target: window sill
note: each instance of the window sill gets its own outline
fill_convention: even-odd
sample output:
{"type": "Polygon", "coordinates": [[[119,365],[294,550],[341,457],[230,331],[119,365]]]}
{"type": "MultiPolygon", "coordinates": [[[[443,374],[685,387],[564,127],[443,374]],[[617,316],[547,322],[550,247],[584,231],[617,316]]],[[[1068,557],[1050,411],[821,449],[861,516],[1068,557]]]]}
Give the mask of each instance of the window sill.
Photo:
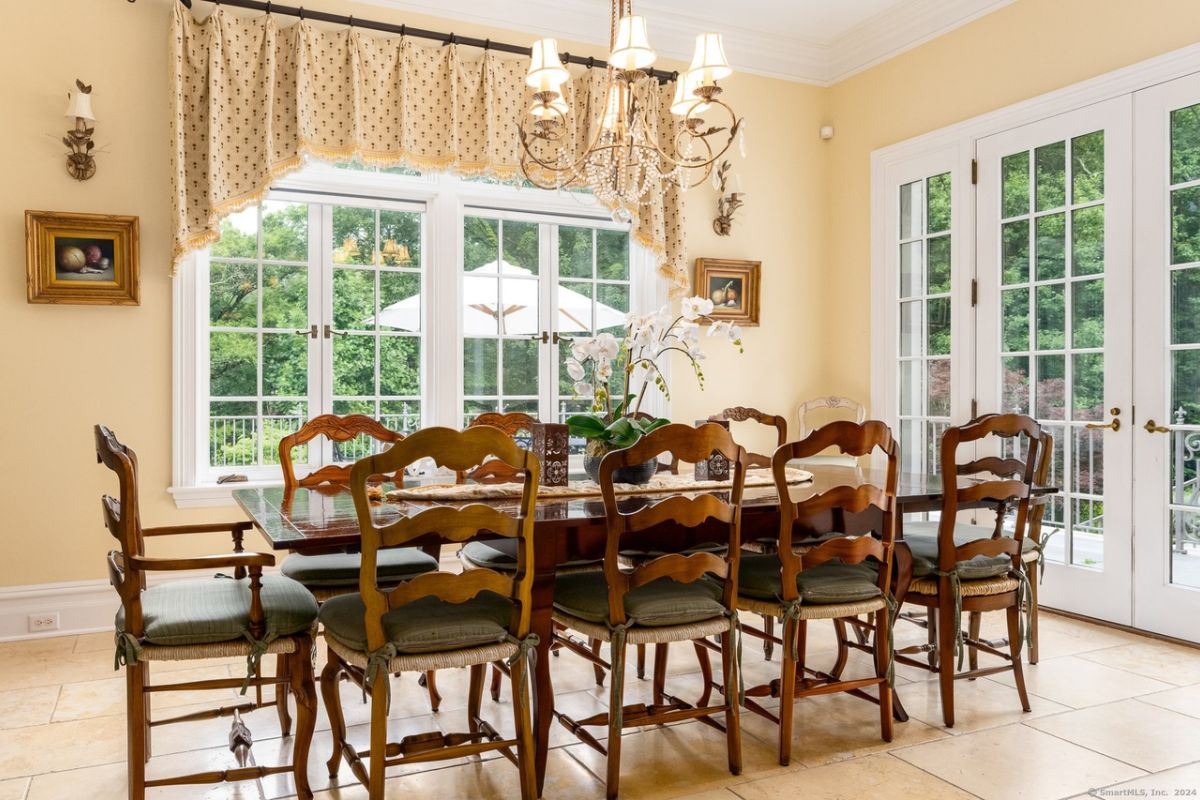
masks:
{"type": "Polygon", "coordinates": [[[173,486],[168,488],[178,509],[212,507],[233,507],[237,505],[231,494],[235,489],[273,487],[281,486],[283,482],[276,480],[251,481],[222,484],[207,484],[192,486],[173,486]]]}

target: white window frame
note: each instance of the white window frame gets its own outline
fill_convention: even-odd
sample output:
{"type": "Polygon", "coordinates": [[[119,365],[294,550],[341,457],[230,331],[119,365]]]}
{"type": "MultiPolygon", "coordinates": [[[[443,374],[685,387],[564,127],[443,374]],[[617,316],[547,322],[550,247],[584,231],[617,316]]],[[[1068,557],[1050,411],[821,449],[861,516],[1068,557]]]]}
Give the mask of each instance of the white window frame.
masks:
{"type": "MultiPolygon", "coordinates": [[[[432,301],[423,308],[422,343],[422,424],[460,427],[463,398],[461,357],[462,311],[457,299],[462,290],[463,217],[477,213],[547,223],[622,229],[602,206],[587,195],[472,182],[447,174],[411,176],[341,169],[314,162],[302,171],[279,181],[267,199],[335,205],[353,205],[424,211],[422,289],[432,301]],[[439,364],[438,379],[432,380],[431,364],[439,364]],[[454,313],[429,313],[433,308],[446,312],[453,305],[454,313]]],[[[207,448],[207,371],[207,313],[198,300],[207,297],[208,253],[198,252],[184,259],[173,282],[173,463],[171,493],[178,507],[231,506],[233,489],[280,484],[275,467],[239,468],[251,481],[217,485],[215,472],[204,465],[207,448]]],[[[658,274],[653,254],[630,235],[631,308],[649,311],[668,302],[668,282],[658,274]]],[[[318,208],[310,210],[309,263],[321,263],[325,277],[320,288],[309,292],[310,320],[323,320],[331,295],[329,253],[320,252],[329,232],[318,227],[330,225],[330,215],[318,208]]],[[[309,369],[309,396],[328,405],[332,386],[331,361],[309,369]]],[[[655,391],[647,397],[647,411],[669,417],[669,401],[655,391]]],[[[543,380],[557,381],[555,366],[543,380]]],[[[544,235],[542,248],[553,245],[544,235]]],[[[310,406],[309,417],[319,412],[310,406]]]]}

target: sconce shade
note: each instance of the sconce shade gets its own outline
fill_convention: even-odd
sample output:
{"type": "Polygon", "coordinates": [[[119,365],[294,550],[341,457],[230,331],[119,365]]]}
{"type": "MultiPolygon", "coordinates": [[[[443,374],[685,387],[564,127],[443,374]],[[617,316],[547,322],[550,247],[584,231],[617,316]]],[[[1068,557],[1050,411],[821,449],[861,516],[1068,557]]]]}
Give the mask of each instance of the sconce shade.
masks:
{"type": "Polygon", "coordinates": [[[541,91],[551,88],[555,90],[569,79],[569,74],[559,58],[556,39],[547,38],[536,41],[532,47],[530,64],[526,79],[527,85],[541,91]]]}
{"type": "Polygon", "coordinates": [[[656,54],[649,44],[645,17],[638,15],[626,15],[619,20],[618,31],[614,47],[609,60],[610,64],[620,70],[639,70],[650,66],[656,61],[656,54]]]}
{"type": "Polygon", "coordinates": [[[707,33],[697,36],[693,58],[687,76],[694,78],[696,86],[707,86],[732,74],[732,70],[724,53],[721,35],[717,33],[707,33]]]}
{"type": "Polygon", "coordinates": [[[69,94],[69,103],[65,115],[69,119],[73,120],[77,118],[81,118],[88,122],[92,122],[96,121],[92,109],[90,99],[90,94],[79,91],[76,91],[69,94]]]}

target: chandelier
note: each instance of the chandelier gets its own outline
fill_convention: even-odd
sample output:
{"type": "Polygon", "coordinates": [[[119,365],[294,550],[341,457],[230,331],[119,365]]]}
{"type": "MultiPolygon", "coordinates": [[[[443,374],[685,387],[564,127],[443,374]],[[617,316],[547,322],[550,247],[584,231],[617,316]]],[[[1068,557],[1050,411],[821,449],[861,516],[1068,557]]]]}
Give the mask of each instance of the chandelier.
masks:
{"type": "Polygon", "coordinates": [[[519,127],[521,169],[526,179],[543,190],[586,186],[620,223],[632,219],[644,197],[656,186],[674,185],[683,191],[708,179],[715,164],[743,132],[743,122],[719,96],[723,92],[716,82],[732,74],[718,32],[697,35],[693,59],[687,72],[678,76],[670,111],[677,119],[667,147],[661,145],[657,122],[659,110],[658,81],[650,70],[657,56],[649,44],[645,17],[632,14],[632,0],[612,0],[609,56],[602,114],[582,153],[573,147],[576,137],[562,86],[571,77],[558,56],[556,40],[549,38],[534,42],[526,83],[535,90],[529,119],[519,127]],[[716,114],[723,124],[711,124],[706,120],[716,114]]]}

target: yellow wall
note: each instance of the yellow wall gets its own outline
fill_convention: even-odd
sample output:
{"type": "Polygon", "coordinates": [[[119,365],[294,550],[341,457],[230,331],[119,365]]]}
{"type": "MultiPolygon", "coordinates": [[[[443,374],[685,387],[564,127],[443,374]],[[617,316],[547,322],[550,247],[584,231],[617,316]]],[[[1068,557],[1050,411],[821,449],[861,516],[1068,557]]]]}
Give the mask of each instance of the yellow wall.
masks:
{"type": "Polygon", "coordinates": [[[833,86],[828,93],[828,120],[836,126],[836,137],[829,143],[828,186],[830,229],[823,272],[828,278],[820,294],[828,329],[837,331],[837,346],[831,348],[821,377],[829,391],[869,399],[870,328],[867,320],[870,272],[870,155],[871,151],[1086,79],[1200,41],[1200,6],[1193,0],[1019,0],[1013,4],[833,86]]]}
{"type": "MultiPolygon", "coordinates": [[[[178,511],[166,491],[171,479],[171,283],[169,271],[167,56],[170,0],[35,0],[5,4],[3,45],[0,49],[0,187],[0,253],[7,268],[0,286],[0,358],[5,384],[0,390],[5,464],[0,488],[5,554],[0,563],[0,586],[101,578],[110,541],[101,524],[98,497],[114,483],[92,456],[91,425],[104,421],[137,450],[141,465],[143,518],[146,525],[239,517],[238,509],[178,511]],[[27,305],[24,284],[23,210],[27,209],[134,214],[141,218],[142,306],[135,308],[27,305]],[[76,77],[93,84],[99,154],[97,176],[81,184],[70,178],[63,167],[66,93],[76,77]],[[67,18],[74,33],[62,33],[67,18]]],[[[751,122],[752,159],[738,165],[751,198],[730,238],[717,237],[710,228],[716,194],[708,187],[687,196],[689,256],[754,258],[764,261],[763,329],[747,332],[744,357],[713,345],[707,366],[709,390],[701,397],[682,364],[677,365],[675,417],[690,420],[729,404],[747,402],[747,375],[755,377],[753,398],[768,407],[786,409],[821,386],[814,361],[798,353],[792,364],[782,358],[783,345],[813,336],[816,322],[791,312],[790,302],[820,274],[823,201],[818,192],[795,192],[796,186],[823,184],[821,147],[816,135],[824,90],[770,79],[742,75],[728,81],[728,96],[751,122]]],[[[520,42],[534,37],[333,0],[307,0],[306,7],[520,42]]],[[[225,543],[214,536],[198,546],[216,553],[225,543]]],[[[602,54],[599,49],[565,43],[573,52],[602,54]]],[[[163,542],[155,553],[182,552],[163,542]]]]}

